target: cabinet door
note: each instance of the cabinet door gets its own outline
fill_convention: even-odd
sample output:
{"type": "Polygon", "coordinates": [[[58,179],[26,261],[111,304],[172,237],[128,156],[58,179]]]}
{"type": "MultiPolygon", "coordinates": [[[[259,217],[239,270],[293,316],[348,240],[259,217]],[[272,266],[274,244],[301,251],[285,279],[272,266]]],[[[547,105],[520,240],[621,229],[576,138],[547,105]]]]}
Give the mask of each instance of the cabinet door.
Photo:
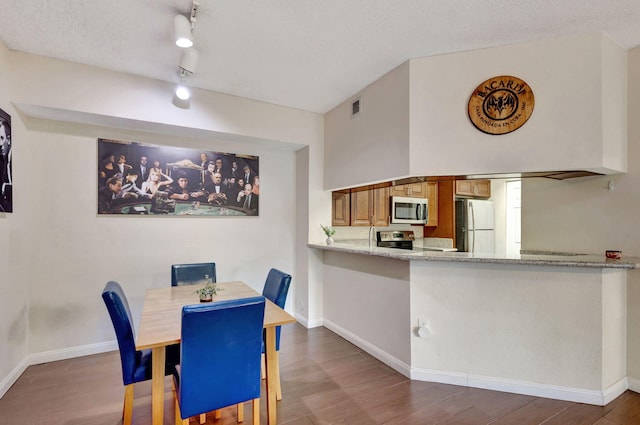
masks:
{"type": "Polygon", "coordinates": [[[438,226],[438,182],[428,182],[426,184],[428,204],[428,221],[425,226],[438,226]]]}
{"type": "Polygon", "coordinates": [[[485,198],[489,198],[491,195],[491,184],[490,180],[477,180],[475,181],[474,192],[474,196],[479,197],[485,198]]]}
{"type": "Polygon", "coordinates": [[[373,201],[372,190],[359,190],[351,193],[351,226],[370,226],[371,218],[373,211],[373,201]]]}
{"type": "Polygon", "coordinates": [[[373,197],[373,226],[389,226],[389,210],[390,206],[389,197],[389,187],[385,187],[381,188],[372,189],[373,197]]]}
{"type": "Polygon", "coordinates": [[[481,180],[456,180],[456,190],[455,194],[458,196],[464,196],[480,198],[489,198],[491,194],[491,182],[487,179],[481,180]]]}
{"type": "Polygon", "coordinates": [[[425,183],[412,183],[414,184],[405,185],[408,186],[408,191],[407,195],[411,197],[418,198],[427,198],[427,184],[425,183]]]}
{"type": "Polygon", "coordinates": [[[332,226],[350,226],[350,213],[351,209],[350,200],[350,193],[332,192],[332,226]]]}
{"type": "Polygon", "coordinates": [[[408,191],[409,189],[408,185],[399,185],[397,186],[391,186],[389,189],[389,195],[392,196],[407,196],[408,191]]]}
{"type": "Polygon", "coordinates": [[[456,195],[465,196],[474,196],[473,181],[471,180],[456,180],[455,183],[455,193],[456,195]]]}

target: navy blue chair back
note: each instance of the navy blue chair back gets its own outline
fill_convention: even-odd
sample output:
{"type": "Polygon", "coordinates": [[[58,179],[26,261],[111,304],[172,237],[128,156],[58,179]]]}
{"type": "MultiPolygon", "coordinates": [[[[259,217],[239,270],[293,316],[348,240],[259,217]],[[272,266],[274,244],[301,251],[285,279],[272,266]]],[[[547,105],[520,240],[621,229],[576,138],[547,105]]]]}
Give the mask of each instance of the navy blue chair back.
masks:
{"type": "Polygon", "coordinates": [[[102,293],[102,297],[105,303],[113,324],[117,339],[119,348],[122,366],[123,382],[126,385],[144,380],[150,378],[150,370],[148,370],[149,376],[136,376],[136,371],[141,363],[142,352],[135,351],[135,333],[133,325],[129,306],[125,295],[120,285],[114,281],[110,281],[106,285],[102,293]]]}
{"type": "Polygon", "coordinates": [[[181,364],[178,368],[179,372],[176,376],[178,402],[180,406],[180,414],[183,419],[260,397],[261,382],[260,375],[260,366],[262,335],[266,298],[259,296],[250,298],[217,302],[183,307],[182,316],[181,364]]]}
{"type": "MultiPolygon", "coordinates": [[[[285,304],[292,277],[292,276],[272,267],[270,270],[266,279],[262,295],[275,304],[284,309],[285,304]]],[[[279,325],[276,329],[276,349],[279,350],[281,328],[279,325]]]]}
{"type": "Polygon", "coordinates": [[[212,279],[212,282],[216,282],[216,268],[215,263],[210,263],[175,264],[171,266],[171,285],[174,286],[186,285],[202,283],[207,275],[212,279]]]}

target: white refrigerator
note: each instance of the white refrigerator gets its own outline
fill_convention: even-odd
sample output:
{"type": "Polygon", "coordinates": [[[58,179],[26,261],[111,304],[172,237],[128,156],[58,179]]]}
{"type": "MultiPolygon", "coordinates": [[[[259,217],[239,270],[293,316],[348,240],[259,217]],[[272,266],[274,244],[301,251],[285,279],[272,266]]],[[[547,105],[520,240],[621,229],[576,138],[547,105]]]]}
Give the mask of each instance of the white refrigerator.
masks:
{"type": "Polygon", "coordinates": [[[488,200],[464,199],[460,199],[456,201],[456,247],[459,251],[479,253],[495,253],[494,206],[492,201],[488,200]]]}

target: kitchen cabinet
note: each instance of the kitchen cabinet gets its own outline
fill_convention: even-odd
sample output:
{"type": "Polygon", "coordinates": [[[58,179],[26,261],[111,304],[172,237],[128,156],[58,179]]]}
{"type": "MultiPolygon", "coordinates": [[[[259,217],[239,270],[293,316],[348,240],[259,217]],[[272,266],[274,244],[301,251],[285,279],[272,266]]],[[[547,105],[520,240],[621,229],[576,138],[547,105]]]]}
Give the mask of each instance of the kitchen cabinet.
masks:
{"type": "Polygon", "coordinates": [[[453,180],[439,181],[437,187],[437,200],[438,221],[435,227],[425,227],[424,233],[424,237],[445,238],[453,239],[455,244],[455,185],[453,180]]]}
{"type": "Polygon", "coordinates": [[[390,196],[401,196],[421,198],[427,198],[427,183],[421,182],[420,183],[416,183],[400,185],[390,187],[390,196]]]}
{"type": "Polygon", "coordinates": [[[426,197],[428,200],[428,220],[425,226],[438,226],[438,182],[426,182],[426,197]]]}
{"type": "Polygon", "coordinates": [[[389,187],[374,187],[370,188],[363,188],[353,189],[351,193],[351,226],[389,226],[389,187]]]}
{"type": "Polygon", "coordinates": [[[403,196],[419,198],[428,198],[428,215],[429,219],[425,226],[438,226],[438,182],[419,182],[421,183],[416,183],[394,186],[390,187],[390,196],[403,196]]]}
{"type": "Polygon", "coordinates": [[[455,195],[459,196],[481,198],[489,198],[491,195],[491,182],[487,179],[481,180],[455,180],[455,195]]]}
{"type": "Polygon", "coordinates": [[[349,226],[350,224],[351,211],[350,194],[348,191],[340,191],[336,192],[332,192],[332,226],[349,226]]]}

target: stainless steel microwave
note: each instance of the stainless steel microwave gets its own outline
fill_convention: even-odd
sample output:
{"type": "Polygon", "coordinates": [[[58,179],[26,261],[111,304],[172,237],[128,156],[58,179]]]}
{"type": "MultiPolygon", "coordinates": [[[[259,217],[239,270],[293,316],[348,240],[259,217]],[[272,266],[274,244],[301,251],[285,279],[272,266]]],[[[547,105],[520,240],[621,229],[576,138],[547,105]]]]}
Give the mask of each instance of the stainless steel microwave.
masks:
{"type": "Polygon", "coordinates": [[[425,198],[417,198],[392,196],[390,208],[391,210],[391,223],[426,224],[428,220],[428,200],[425,198]]]}

